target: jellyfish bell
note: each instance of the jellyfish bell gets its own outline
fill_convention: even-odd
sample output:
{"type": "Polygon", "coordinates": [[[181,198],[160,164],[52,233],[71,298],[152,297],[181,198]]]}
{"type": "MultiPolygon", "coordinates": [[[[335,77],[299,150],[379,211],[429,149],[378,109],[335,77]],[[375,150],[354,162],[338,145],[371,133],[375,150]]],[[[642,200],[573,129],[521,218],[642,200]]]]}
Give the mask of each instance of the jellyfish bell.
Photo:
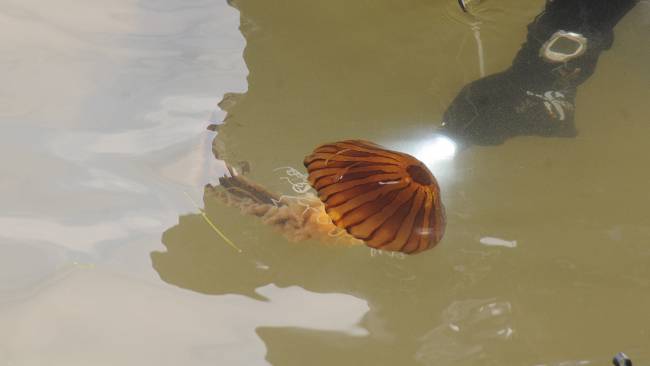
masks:
{"type": "Polygon", "coordinates": [[[346,230],[352,236],[363,241],[372,248],[409,253],[417,253],[433,247],[440,241],[444,233],[445,224],[444,209],[440,197],[440,192],[436,179],[423,163],[410,155],[390,150],[371,142],[356,140],[347,140],[319,146],[303,160],[309,174],[309,182],[325,205],[325,209],[335,225],[346,230]]]}

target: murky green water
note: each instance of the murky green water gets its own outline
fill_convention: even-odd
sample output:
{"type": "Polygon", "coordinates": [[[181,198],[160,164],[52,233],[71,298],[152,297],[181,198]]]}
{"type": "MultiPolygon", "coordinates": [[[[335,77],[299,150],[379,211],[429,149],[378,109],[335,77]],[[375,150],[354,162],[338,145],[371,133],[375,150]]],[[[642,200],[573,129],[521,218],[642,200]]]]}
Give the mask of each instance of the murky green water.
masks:
{"type": "Polygon", "coordinates": [[[435,249],[409,257],[314,241],[292,242],[259,220],[204,194],[203,187],[226,172],[224,162],[249,164],[248,178],[279,194],[294,195],[287,166],[303,171],[302,158],[318,144],[348,138],[362,138],[417,155],[428,143],[444,111],[463,85],[480,77],[476,31],[482,44],[486,75],[506,69],[526,36],[525,27],[541,9],[544,1],[489,0],[481,4],[474,19],[460,14],[456,1],[235,1],[232,7],[221,1],[192,0],[86,2],[71,0],[50,4],[35,0],[3,0],[0,9],[0,65],[0,153],[4,175],[0,183],[0,365],[587,365],[606,365],[613,354],[625,350],[639,366],[650,362],[650,214],[650,173],[647,168],[648,115],[649,12],[647,2],[639,3],[617,27],[614,47],[602,55],[596,72],[578,91],[576,122],[580,135],[574,139],[518,137],[496,147],[474,147],[459,152],[453,159],[428,162],[441,186],[448,222],[445,238],[435,249]],[[217,235],[192,201],[205,208],[208,218],[243,251],[239,254],[217,235]],[[226,119],[215,134],[205,128],[226,119]],[[505,240],[492,247],[487,237],[505,240]]]}

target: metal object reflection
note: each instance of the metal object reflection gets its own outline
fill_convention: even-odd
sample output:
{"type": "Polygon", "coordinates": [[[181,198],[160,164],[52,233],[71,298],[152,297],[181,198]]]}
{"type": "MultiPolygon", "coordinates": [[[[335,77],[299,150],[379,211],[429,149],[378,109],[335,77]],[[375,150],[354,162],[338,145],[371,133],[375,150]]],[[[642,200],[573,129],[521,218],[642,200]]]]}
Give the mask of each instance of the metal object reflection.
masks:
{"type": "Polygon", "coordinates": [[[632,366],[632,362],[630,358],[624,353],[622,352],[618,352],[620,353],[616,354],[612,361],[613,365],[618,366],[632,366]]]}

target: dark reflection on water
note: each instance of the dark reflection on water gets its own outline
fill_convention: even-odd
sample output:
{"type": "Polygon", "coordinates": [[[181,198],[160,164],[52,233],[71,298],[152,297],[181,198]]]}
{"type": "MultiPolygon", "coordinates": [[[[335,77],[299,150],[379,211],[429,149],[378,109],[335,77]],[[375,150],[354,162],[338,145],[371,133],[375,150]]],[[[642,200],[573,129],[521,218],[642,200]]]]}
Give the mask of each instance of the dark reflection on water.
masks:
{"type": "MultiPolygon", "coordinates": [[[[199,215],[180,216],[179,224],[164,232],[162,239],[167,251],[151,253],[154,268],[165,282],[208,295],[241,294],[264,302],[267,299],[255,290],[268,284],[284,287],[296,285],[313,292],[348,294],[368,301],[370,309],[361,324],[370,334],[364,337],[346,335],[342,333],[278,327],[259,327],[256,332],[267,344],[267,359],[274,364],[327,364],[334,362],[366,362],[382,365],[415,363],[432,365],[457,363],[469,365],[496,364],[510,360],[525,359],[548,360],[541,348],[554,347],[558,339],[568,343],[567,348],[593,341],[573,339],[586,327],[596,329],[632,326],[638,319],[618,319],[605,300],[611,297],[632,305],[635,297],[628,289],[650,286],[640,273],[620,276],[614,268],[602,269],[561,258],[543,261],[527,256],[493,250],[456,250],[447,246],[423,254],[402,259],[370,252],[367,248],[326,245],[316,242],[290,243],[256,219],[240,216],[237,209],[224,207],[206,193],[204,205],[208,218],[228,231],[230,237],[244,250],[240,254],[224,243],[199,215]],[[586,325],[582,323],[599,314],[609,314],[600,324],[586,325]]],[[[569,352],[577,361],[569,364],[580,364],[584,352],[569,352]]],[[[630,308],[640,312],[646,299],[630,308]]],[[[596,357],[608,357],[610,350],[604,349],[596,357]]],[[[454,242],[468,241],[461,236],[451,236],[454,242]]]]}
{"type": "MultiPolygon", "coordinates": [[[[258,333],[267,343],[269,360],[276,364],[299,364],[308,358],[310,364],[330,364],[339,360],[354,360],[379,364],[395,364],[417,359],[426,363],[436,360],[470,360],[481,354],[475,361],[490,359],[497,356],[490,351],[490,343],[511,339],[510,308],[509,302],[490,297],[498,292],[481,290],[482,278],[488,273],[479,270],[468,276],[459,268],[433,255],[403,258],[371,252],[367,248],[326,245],[316,242],[290,243],[255,219],[240,216],[236,209],[222,207],[207,194],[204,208],[208,216],[222,228],[238,228],[239,232],[229,234],[244,251],[240,254],[220,240],[200,215],[181,216],[178,225],[166,231],[161,238],[167,251],[151,253],[153,265],[163,280],[172,284],[206,294],[240,294],[264,301],[264,297],[256,293],[257,288],[272,283],[280,287],[297,285],[312,292],[348,294],[369,301],[370,311],[361,323],[370,333],[370,337],[357,337],[329,332],[275,328],[258,328],[258,333]],[[449,303],[449,294],[461,293],[461,289],[477,296],[485,295],[485,299],[449,303]],[[445,341],[445,350],[436,345],[445,341]],[[294,350],[287,355],[287,347],[294,350]]],[[[465,259],[483,262],[486,270],[499,255],[490,254],[470,255],[465,259]]]]}

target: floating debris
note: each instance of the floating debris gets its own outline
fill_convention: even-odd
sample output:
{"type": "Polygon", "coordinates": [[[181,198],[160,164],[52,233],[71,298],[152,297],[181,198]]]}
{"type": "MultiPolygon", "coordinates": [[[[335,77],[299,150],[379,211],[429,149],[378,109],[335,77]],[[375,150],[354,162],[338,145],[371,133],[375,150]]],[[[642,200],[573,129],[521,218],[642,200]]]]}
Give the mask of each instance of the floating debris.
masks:
{"type": "Polygon", "coordinates": [[[483,237],[479,240],[481,244],[488,246],[500,246],[509,248],[513,248],[517,247],[517,241],[515,240],[507,240],[499,238],[493,237],[483,237]]]}
{"type": "Polygon", "coordinates": [[[193,204],[200,212],[201,215],[204,220],[227,244],[240,253],[243,251],[238,247],[228,238],[223,233],[209,218],[203,209],[201,209],[198,205],[187,192],[183,192],[193,204]]]}

